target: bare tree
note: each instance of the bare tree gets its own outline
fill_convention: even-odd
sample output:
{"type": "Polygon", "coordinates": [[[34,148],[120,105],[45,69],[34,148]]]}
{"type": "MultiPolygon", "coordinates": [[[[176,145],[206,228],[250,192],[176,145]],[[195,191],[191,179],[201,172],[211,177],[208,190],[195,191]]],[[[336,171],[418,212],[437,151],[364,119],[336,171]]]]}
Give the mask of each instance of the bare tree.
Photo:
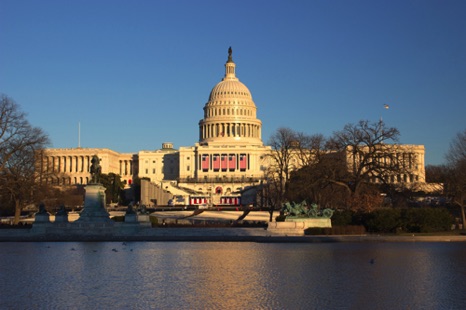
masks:
{"type": "Polygon", "coordinates": [[[328,154],[328,151],[326,149],[327,140],[322,134],[318,134],[310,135],[303,133],[297,133],[295,139],[295,147],[294,145],[295,153],[301,166],[309,166],[313,165],[317,163],[321,160],[324,155],[328,154]]]}
{"type": "Polygon", "coordinates": [[[329,142],[328,147],[336,152],[341,156],[340,161],[345,164],[344,172],[339,169],[334,169],[332,173],[326,173],[327,181],[338,185],[346,189],[354,201],[355,196],[359,194],[364,185],[377,180],[383,184],[389,184],[394,178],[398,178],[402,175],[410,175],[416,159],[414,153],[407,152],[406,148],[401,147],[397,144],[400,133],[395,127],[386,127],[385,123],[381,120],[375,123],[362,120],[355,124],[347,124],[343,130],[334,133],[329,142]]]}
{"type": "Polygon", "coordinates": [[[445,183],[447,179],[448,171],[448,167],[445,165],[427,165],[425,168],[426,182],[429,183],[445,183]]]}
{"type": "Polygon", "coordinates": [[[296,147],[297,140],[297,136],[295,132],[289,128],[285,128],[281,127],[270,138],[268,142],[272,149],[268,156],[269,156],[269,170],[266,172],[267,176],[267,197],[270,213],[270,221],[272,221],[274,209],[280,207],[284,203],[286,185],[290,177],[290,173],[293,169],[292,162],[293,154],[296,147]]]}
{"type": "Polygon", "coordinates": [[[4,196],[9,197],[10,201],[15,204],[15,224],[19,223],[20,214],[23,207],[28,203],[32,201],[36,187],[36,171],[37,155],[49,142],[47,135],[39,128],[31,126],[27,120],[25,115],[14,101],[3,94],[0,98],[0,193],[4,196]]]}
{"type": "Polygon", "coordinates": [[[453,199],[454,203],[458,205],[461,209],[463,228],[464,230],[466,223],[465,213],[466,197],[466,130],[457,134],[450,144],[450,147],[446,157],[448,163],[449,171],[447,183],[447,192],[453,199]]]}
{"type": "Polygon", "coordinates": [[[456,137],[451,141],[449,150],[446,156],[446,158],[449,164],[453,164],[454,165],[466,160],[466,129],[462,132],[457,133],[456,137]]]}
{"type": "Polygon", "coordinates": [[[326,182],[330,174],[335,179],[335,174],[345,170],[341,169],[342,163],[339,157],[332,156],[333,153],[327,149],[327,139],[321,134],[310,135],[303,133],[296,133],[296,142],[293,148],[293,155],[298,159],[299,169],[292,172],[286,195],[287,199],[296,201],[301,200],[305,200],[309,202],[314,202],[322,206],[330,207],[335,204],[336,197],[341,200],[341,195],[336,194],[336,189],[334,184],[326,182]]]}

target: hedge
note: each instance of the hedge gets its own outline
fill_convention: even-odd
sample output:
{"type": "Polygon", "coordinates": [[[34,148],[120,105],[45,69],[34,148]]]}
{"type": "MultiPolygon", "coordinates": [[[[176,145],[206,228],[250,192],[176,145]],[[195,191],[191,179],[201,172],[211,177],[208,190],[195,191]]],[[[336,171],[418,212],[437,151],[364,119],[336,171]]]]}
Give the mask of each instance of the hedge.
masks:
{"type": "Polygon", "coordinates": [[[332,218],[332,226],[357,225],[363,225],[368,232],[377,233],[396,233],[400,232],[417,233],[425,233],[446,231],[450,230],[453,223],[453,217],[446,208],[433,208],[429,207],[427,208],[405,208],[401,209],[395,208],[387,208],[379,209],[369,213],[354,212],[348,211],[337,211],[332,218]]]}

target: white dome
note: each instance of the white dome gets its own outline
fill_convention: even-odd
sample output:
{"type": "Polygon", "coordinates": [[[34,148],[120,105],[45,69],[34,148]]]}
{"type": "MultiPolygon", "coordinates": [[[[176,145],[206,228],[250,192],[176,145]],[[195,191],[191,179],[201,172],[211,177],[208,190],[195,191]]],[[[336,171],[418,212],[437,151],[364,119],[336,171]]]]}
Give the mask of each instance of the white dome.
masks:
{"type": "Polygon", "coordinates": [[[242,99],[247,99],[252,100],[251,94],[248,88],[242,83],[237,79],[235,80],[223,80],[216,85],[212,90],[209,97],[209,102],[217,100],[222,100],[227,98],[242,99]]]}
{"type": "Polygon", "coordinates": [[[247,87],[239,81],[235,74],[235,64],[232,59],[230,47],[228,60],[225,65],[225,76],[211,91],[208,102],[204,105],[204,118],[199,122],[200,134],[200,143],[219,143],[240,144],[244,143],[251,144],[258,144],[262,145],[261,136],[261,121],[256,118],[256,107],[252,99],[252,95],[247,87]]]}

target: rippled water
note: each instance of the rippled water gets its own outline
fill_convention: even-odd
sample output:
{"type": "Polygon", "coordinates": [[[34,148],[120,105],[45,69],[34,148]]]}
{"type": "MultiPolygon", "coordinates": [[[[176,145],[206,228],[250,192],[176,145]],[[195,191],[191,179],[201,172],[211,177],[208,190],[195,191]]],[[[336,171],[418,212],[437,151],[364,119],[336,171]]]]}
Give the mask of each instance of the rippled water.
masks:
{"type": "Polygon", "coordinates": [[[466,305],[466,243],[354,243],[296,244],[156,242],[114,243],[110,242],[88,243],[0,243],[0,309],[259,309],[464,309],[466,305]]]}

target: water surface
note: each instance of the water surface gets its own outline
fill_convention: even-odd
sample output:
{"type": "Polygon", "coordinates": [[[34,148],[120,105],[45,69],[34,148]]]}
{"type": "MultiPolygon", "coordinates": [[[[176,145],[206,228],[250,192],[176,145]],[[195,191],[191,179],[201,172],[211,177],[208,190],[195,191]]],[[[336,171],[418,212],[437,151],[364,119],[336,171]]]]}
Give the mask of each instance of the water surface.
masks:
{"type": "Polygon", "coordinates": [[[466,304],[466,243],[331,243],[315,244],[199,242],[56,242],[43,243],[0,243],[0,309],[255,309],[464,309],[466,304]]]}

